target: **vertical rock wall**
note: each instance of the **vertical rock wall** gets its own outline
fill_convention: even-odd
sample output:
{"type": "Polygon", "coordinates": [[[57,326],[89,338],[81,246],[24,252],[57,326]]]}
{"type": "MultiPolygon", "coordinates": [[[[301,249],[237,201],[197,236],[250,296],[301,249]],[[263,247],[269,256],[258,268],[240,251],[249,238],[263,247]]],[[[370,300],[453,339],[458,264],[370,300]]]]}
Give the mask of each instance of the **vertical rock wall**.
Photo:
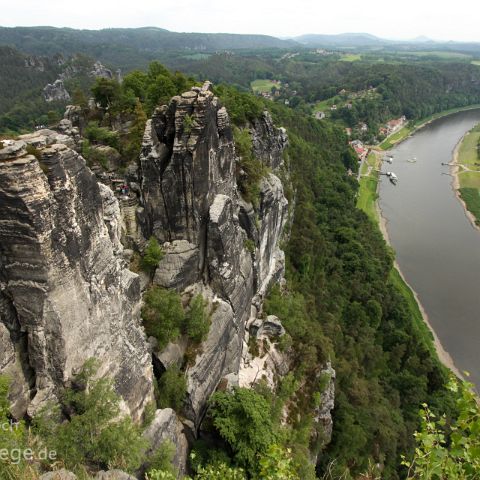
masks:
{"type": "Polygon", "coordinates": [[[101,364],[100,374],[113,376],[117,390],[134,418],[138,418],[153,397],[151,362],[140,321],[140,287],[137,275],[128,270],[121,259],[122,246],[119,240],[119,205],[108,188],[98,184],[82,157],[64,145],[56,144],[40,148],[41,160],[26,154],[23,141],[0,151],[0,340],[8,355],[2,362],[0,371],[10,373],[23,371],[24,375],[14,376],[14,391],[26,392],[17,413],[27,406],[31,415],[47,401],[55,399],[59,391],[88,358],[95,357],[101,364]]]}
{"type": "Polygon", "coordinates": [[[196,87],[180,96],[174,97],[169,105],[158,109],[146,127],[139,168],[139,182],[141,186],[143,212],[142,217],[144,234],[147,238],[152,234],[165,244],[167,256],[157,270],[155,278],[161,285],[172,286],[181,291],[195,283],[201,282],[197,288],[216,306],[209,335],[193,365],[187,370],[188,382],[188,398],[186,412],[195,427],[199,425],[209,397],[224,376],[238,373],[245,339],[245,327],[260,311],[263,298],[269,285],[283,276],[284,257],[279,245],[287,217],[288,203],[284,196],[282,183],[274,173],[282,163],[282,156],[287,140],[284,129],[275,129],[268,113],[252,127],[252,143],[254,154],[273,171],[262,180],[258,211],[242,200],[237,188],[236,173],[239,166],[229,116],[211,90],[211,86],[208,82],[201,88],[196,87]]]}

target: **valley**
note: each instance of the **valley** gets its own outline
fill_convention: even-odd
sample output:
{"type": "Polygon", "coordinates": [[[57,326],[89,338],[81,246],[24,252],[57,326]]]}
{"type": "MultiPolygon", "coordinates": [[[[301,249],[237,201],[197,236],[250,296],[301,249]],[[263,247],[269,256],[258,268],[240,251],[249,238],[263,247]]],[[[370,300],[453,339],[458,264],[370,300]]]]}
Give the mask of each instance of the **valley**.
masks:
{"type": "MultiPolygon", "coordinates": [[[[462,448],[477,448],[475,393],[461,378],[466,369],[474,385],[480,385],[478,310],[479,237],[452,188],[451,165],[456,144],[466,135],[458,150],[460,194],[474,214],[479,211],[476,152],[480,114],[480,43],[392,41],[366,34],[306,35],[285,39],[262,35],[180,33],[152,27],[96,30],[43,27],[0,28],[0,250],[0,424],[19,421],[18,431],[0,430],[0,478],[11,480],[176,480],[316,480],[426,479],[424,459],[447,458],[442,468],[468,468],[462,448]],[[56,460],[13,458],[11,453],[41,448],[56,452],[56,460]],[[449,440],[421,443],[435,428],[449,440]]],[[[472,469],[480,464],[472,453],[472,469]]]]}

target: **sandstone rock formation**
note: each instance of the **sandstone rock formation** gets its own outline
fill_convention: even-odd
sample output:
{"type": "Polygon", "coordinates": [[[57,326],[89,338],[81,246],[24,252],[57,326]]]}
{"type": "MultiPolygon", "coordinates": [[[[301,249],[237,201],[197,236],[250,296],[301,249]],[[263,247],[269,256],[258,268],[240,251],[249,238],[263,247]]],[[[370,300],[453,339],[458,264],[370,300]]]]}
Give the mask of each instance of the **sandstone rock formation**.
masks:
{"type": "Polygon", "coordinates": [[[209,397],[223,377],[239,372],[246,322],[261,312],[263,298],[269,285],[283,276],[284,257],[279,244],[288,215],[288,203],[283,193],[283,185],[274,172],[282,165],[283,150],[287,144],[285,131],[274,127],[268,114],[263,115],[258,124],[252,125],[252,142],[254,152],[262,162],[274,171],[261,180],[261,193],[257,210],[242,199],[237,188],[237,157],[228,113],[211,91],[211,86],[207,81],[202,88],[195,87],[190,91],[173,98],[169,105],[157,109],[146,127],[138,173],[142,210],[141,219],[144,236],[155,235],[165,246],[166,256],[160,263],[155,275],[155,282],[166,287],[199,291],[215,307],[211,322],[210,333],[193,365],[187,369],[188,393],[185,412],[195,428],[199,426],[209,397]],[[247,248],[248,241],[254,247],[247,248]]]}
{"type": "Polygon", "coordinates": [[[40,478],[40,480],[77,480],[78,477],[74,474],[64,469],[63,469],[43,474],[40,478]]]}
{"type": "Polygon", "coordinates": [[[175,454],[173,459],[173,463],[181,479],[185,474],[187,469],[188,443],[187,437],[184,431],[185,428],[171,408],[156,410],[155,418],[147,429],[144,434],[145,438],[149,440],[150,446],[147,455],[153,453],[166,441],[172,442],[175,447],[175,454]]]}
{"type": "Polygon", "coordinates": [[[112,71],[106,68],[100,61],[96,61],[93,66],[93,70],[90,73],[91,76],[98,78],[104,78],[111,79],[113,78],[112,71]]]}
{"type": "Polygon", "coordinates": [[[107,187],[99,185],[81,157],[67,146],[48,142],[54,135],[38,132],[30,138],[26,137],[0,151],[0,340],[4,351],[9,352],[7,359],[2,361],[0,372],[17,372],[12,392],[23,392],[15,398],[18,415],[25,412],[25,407],[31,415],[48,400],[55,400],[59,391],[88,358],[95,357],[101,362],[100,374],[114,377],[116,388],[124,400],[124,406],[135,418],[139,418],[145,407],[153,398],[151,361],[140,320],[140,288],[138,276],[125,268],[119,234],[119,210],[112,193],[107,187]],[[32,141],[39,149],[39,159],[25,153],[25,143],[32,141]]]}
{"type": "Polygon", "coordinates": [[[64,85],[63,80],[58,79],[52,84],[48,84],[44,87],[43,92],[44,98],[46,102],[61,101],[67,101],[71,99],[70,95],[66,89],[64,85]]]}

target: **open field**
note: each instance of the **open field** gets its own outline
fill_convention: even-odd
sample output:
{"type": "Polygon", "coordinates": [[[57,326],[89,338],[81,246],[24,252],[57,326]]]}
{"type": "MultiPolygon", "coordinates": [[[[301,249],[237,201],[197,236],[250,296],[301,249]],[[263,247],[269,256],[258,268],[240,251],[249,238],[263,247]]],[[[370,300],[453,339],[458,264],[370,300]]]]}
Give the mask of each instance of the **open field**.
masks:
{"type": "Polygon", "coordinates": [[[478,143],[480,139],[480,125],[478,125],[465,135],[457,149],[455,156],[455,160],[459,167],[457,174],[457,178],[456,187],[458,187],[458,192],[465,207],[473,216],[476,224],[480,226],[480,161],[478,151],[478,143]]]}
{"type": "Polygon", "coordinates": [[[401,52],[401,54],[405,54],[413,56],[422,57],[437,57],[441,59],[447,60],[451,60],[470,59],[471,55],[463,53],[458,52],[444,51],[408,51],[406,52],[401,52]]]}
{"type": "Polygon", "coordinates": [[[480,171],[480,161],[477,148],[478,142],[480,138],[480,125],[478,125],[465,135],[460,146],[458,156],[458,163],[466,166],[470,169],[480,171]]]}
{"type": "Polygon", "coordinates": [[[394,145],[410,135],[412,131],[411,127],[407,125],[401,129],[399,131],[388,137],[380,144],[380,148],[383,150],[387,150],[391,149],[394,145]]]}
{"type": "Polygon", "coordinates": [[[471,64],[475,65],[480,66],[480,60],[473,60],[472,59],[471,64]]]}
{"type": "Polygon", "coordinates": [[[340,61],[351,62],[357,61],[361,60],[361,55],[359,54],[346,54],[341,56],[340,61]]]}
{"type": "Polygon", "coordinates": [[[330,109],[331,105],[336,104],[336,100],[341,100],[337,97],[331,97],[331,98],[324,100],[318,102],[314,105],[313,110],[315,113],[320,111],[324,111],[326,114],[330,109]]]}
{"type": "Polygon", "coordinates": [[[480,226],[480,192],[478,188],[466,187],[459,189],[459,193],[465,205],[469,212],[470,212],[474,215],[476,224],[480,226]]]}
{"type": "Polygon", "coordinates": [[[270,80],[264,79],[259,79],[251,82],[250,86],[255,93],[261,93],[263,92],[270,93],[272,89],[272,87],[279,87],[279,85],[270,80]]]}
{"type": "Polygon", "coordinates": [[[381,161],[380,156],[374,153],[370,153],[362,166],[361,171],[362,176],[359,181],[360,186],[357,198],[357,208],[361,209],[370,217],[373,222],[378,222],[378,214],[376,206],[378,178],[379,175],[377,171],[380,167],[380,163],[381,161]],[[367,176],[368,167],[372,167],[369,175],[367,176]]]}

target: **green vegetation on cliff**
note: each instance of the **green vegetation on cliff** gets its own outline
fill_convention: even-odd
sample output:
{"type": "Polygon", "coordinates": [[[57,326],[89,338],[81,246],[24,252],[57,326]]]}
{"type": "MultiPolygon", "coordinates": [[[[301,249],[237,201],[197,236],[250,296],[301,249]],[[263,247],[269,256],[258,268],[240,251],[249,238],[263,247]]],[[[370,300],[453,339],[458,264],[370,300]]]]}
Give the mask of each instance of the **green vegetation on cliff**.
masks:
{"type": "MultiPolygon", "coordinates": [[[[276,104],[265,103],[270,109],[277,124],[287,127],[290,145],[286,156],[295,192],[295,212],[290,238],[286,246],[288,287],[284,293],[274,287],[265,305],[266,314],[276,314],[282,321],[293,341],[294,363],[293,375],[297,388],[290,392],[289,403],[296,413],[289,416],[289,433],[282,437],[285,446],[292,448],[295,458],[301,458],[305,449],[319,455],[319,472],[331,471],[335,474],[355,478],[376,464],[384,479],[403,478],[407,472],[400,467],[402,454],[410,458],[414,449],[413,433],[419,426],[418,408],[426,401],[436,410],[452,415],[455,411],[451,395],[446,389],[448,374],[435,355],[430,334],[418,316],[418,308],[405,293],[395,276],[392,254],[375,223],[356,207],[358,184],[355,178],[347,174],[349,148],[343,131],[332,124],[320,122],[276,104]],[[314,418],[315,404],[312,400],[319,390],[318,372],[330,358],[337,373],[333,439],[327,447],[316,441],[314,418]]],[[[244,97],[239,104],[249,105],[248,96],[223,87],[217,90],[228,108],[232,98],[244,97]]],[[[372,185],[372,201],[369,209],[373,208],[375,189],[372,185]]],[[[242,118],[242,111],[237,111],[234,118],[242,118]]],[[[257,99],[258,109],[263,103],[257,99]]]]}

